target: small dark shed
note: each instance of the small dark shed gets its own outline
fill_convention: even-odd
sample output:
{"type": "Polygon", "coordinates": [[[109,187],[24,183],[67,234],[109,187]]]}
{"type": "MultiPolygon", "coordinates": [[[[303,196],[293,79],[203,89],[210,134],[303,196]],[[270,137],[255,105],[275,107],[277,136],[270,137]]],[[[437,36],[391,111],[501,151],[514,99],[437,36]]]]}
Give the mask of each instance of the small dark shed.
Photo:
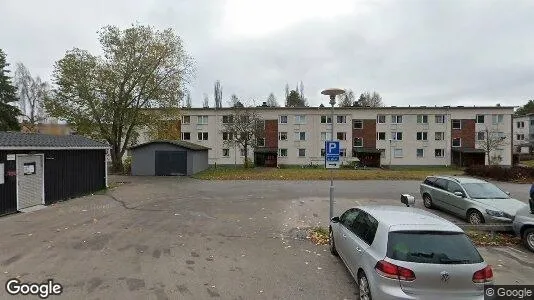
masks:
{"type": "Polygon", "coordinates": [[[0,132],[0,215],[14,212],[37,205],[49,204],[94,192],[103,189],[107,186],[106,145],[84,137],[75,135],[67,135],[61,136],[31,133],[9,132],[0,132]]]}
{"type": "Polygon", "coordinates": [[[199,145],[184,141],[180,141],[158,140],[134,146],[130,148],[132,161],[131,170],[132,175],[159,176],[192,175],[208,168],[208,152],[209,148],[199,145]]]}

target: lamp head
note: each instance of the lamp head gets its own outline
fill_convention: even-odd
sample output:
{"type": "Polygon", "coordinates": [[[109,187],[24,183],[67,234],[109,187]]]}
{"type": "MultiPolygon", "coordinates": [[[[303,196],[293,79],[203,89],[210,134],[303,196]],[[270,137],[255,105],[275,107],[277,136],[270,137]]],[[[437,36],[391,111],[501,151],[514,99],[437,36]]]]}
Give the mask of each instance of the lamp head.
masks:
{"type": "Polygon", "coordinates": [[[321,94],[326,95],[330,97],[330,103],[332,106],[335,105],[335,98],[337,95],[344,94],[345,92],[345,90],[337,88],[330,88],[322,91],[321,94]]]}

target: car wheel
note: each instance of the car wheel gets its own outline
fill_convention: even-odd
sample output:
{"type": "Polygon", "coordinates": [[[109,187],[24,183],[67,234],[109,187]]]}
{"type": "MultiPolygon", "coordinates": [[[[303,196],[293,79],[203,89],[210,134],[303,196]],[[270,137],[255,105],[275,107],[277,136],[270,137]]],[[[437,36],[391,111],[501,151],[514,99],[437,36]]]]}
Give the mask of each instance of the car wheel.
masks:
{"type": "Polygon", "coordinates": [[[534,228],[530,228],[526,230],[525,231],[523,235],[523,240],[525,245],[529,250],[534,252],[534,228]]]}
{"type": "Polygon", "coordinates": [[[330,227],[329,234],[329,243],[330,251],[334,256],[338,256],[338,253],[335,246],[334,238],[332,229],[330,227]]]}
{"type": "Polygon", "coordinates": [[[473,210],[475,209],[468,211],[467,218],[467,219],[469,223],[474,225],[481,224],[485,223],[484,218],[481,213],[477,210],[473,210]]]}
{"type": "Polygon", "coordinates": [[[433,208],[432,199],[430,195],[428,194],[424,194],[423,199],[423,203],[425,207],[429,209],[433,208]]]}
{"type": "Polygon", "coordinates": [[[369,283],[367,278],[364,272],[363,271],[359,274],[358,278],[359,296],[359,300],[372,300],[372,298],[369,283]]]}

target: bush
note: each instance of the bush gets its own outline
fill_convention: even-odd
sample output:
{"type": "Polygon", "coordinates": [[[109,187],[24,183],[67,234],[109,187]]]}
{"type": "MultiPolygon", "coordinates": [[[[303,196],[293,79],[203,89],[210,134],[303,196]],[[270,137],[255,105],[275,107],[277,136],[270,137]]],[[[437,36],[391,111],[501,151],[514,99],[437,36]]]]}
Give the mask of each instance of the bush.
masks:
{"type": "Polygon", "coordinates": [[[500,181],[523,181],[530,180],[534,178],[534,168],[514,166],[510,167],[496,166],[495,165],[491,166],[475,165],[466,168],[465,172],[467,175],[479,177],[488,178],[500,181]]]}
{"type": "Polygon", "coordinates": [[[129,175],[131,174],[131,165],[132,161],[131,156],[127,156],[124,160],[123,165],[123,170],[124,174],[129,175]]]}

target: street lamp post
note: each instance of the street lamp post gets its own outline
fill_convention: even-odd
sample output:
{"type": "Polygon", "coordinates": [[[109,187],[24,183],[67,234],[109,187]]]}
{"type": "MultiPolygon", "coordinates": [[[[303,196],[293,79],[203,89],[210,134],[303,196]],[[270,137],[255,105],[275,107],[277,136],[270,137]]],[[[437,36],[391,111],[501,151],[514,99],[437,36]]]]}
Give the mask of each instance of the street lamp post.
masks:
{"type": "MultiPolygon", "coordinates": [[[[335,97],[346,92],[342,89],[332,88],[331,89],[327,89],[322,91],[321,94],[329,96],[330,100],[329,102],[331,106],[331,139],[329,140],[333,141],[334,127],[334,113],[335,97]]],[[[333,219],[334,209],[334,196],[333,173],[333,169],[330,170],[331,179],[329,191],[330,201],[329,215],[331,221],[332,217],[333,219]]],[[[325,156],[326,158],[326,153],[325,156]]]]}

